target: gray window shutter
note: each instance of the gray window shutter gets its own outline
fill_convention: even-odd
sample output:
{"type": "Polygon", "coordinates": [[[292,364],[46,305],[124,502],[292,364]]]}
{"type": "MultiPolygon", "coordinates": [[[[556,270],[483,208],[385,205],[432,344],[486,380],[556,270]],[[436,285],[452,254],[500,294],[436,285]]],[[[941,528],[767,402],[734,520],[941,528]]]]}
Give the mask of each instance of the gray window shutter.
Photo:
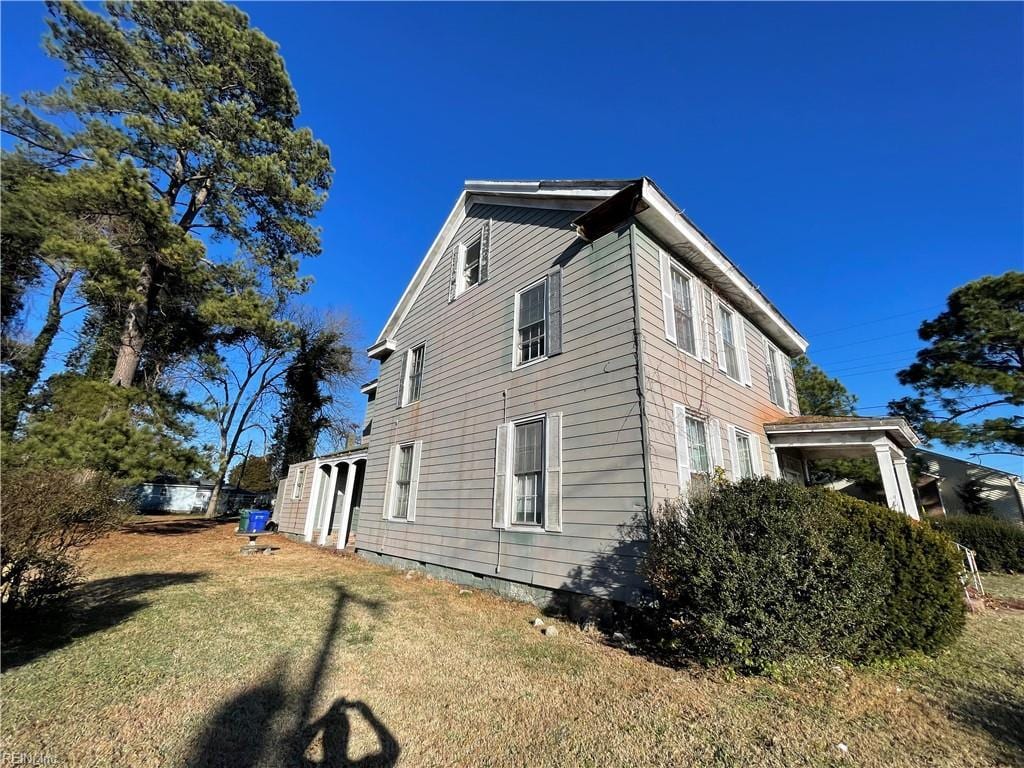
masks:
{"type": "Polygon", "coordinates": [[[488,277],[489,256],[491,227],[492,222],[489,218],[483,225],[481,236],[480,263],[479,282],[483,283],[487,281],[488,277]]]}
{"type": "Polygon", "coordinates": [[[402,360],[401,375],[399,380],[398,395],[398,400],[397,407],[401,408],[404,405],[406,384],[406,376],[409,357],[409,353],[408,350],[402,354],[402,360]]]}
{"type": "Polygon", "coordinates": [[[416,509],[422,448],[422,441],[416,441],[413,446],[413,451],[410,483],[409,492],[409,501],[407,519],[410,522],[414,521],[416,509]]]}
{"type": "Polygon", "coordinates": [[[385,520],[389,518],[390,507],[394,477],[394,472],[399,446],[395,445],[390,447],[386,476],[386,482],[384,495],[382,516],[385,520]]]}
{"type": "Polygon", "coordinates": [[[509,514],[508,510],[509,502],[509,463],[512,424],[502,424],[497,427],[495,458],[495,476],[493,510],[493,528],[504,528],[508,527],[509,514]]]}
{"type": "Polygon", "coordinates": [[[674,307],[672,289],[672,281],[670,255],[663,251],[659,251],[660,259],[661,282],[665,331],[666,338],[674,344],[676,343],[676,333],[674,315],[674,307]]]}
{"type": "Polygon", "coordinates": [[[562,489],[561,485],[562,467],[562,412],[548,413],[546,427],[546,438],[547,442],[545,454],[546,460],[544,527],[546,531],[557,532],[562,532],[562,489]]]}
{"type": "Polygon", "coordinates": [[[451,267],[448,300],[450,303],[456,298],[457,292],[457,285],[459,269],[459,258],[461,243],[456,242],[453,248],[451,258],[451,267]]]}
{"type": "Polygon", "coordinates": [[[546,333],[547,339],[546,352],[548,356],[560,354],[562,349],[562,273],[561,268],[549,273],[547,289],[548,312],[546,333]]]}

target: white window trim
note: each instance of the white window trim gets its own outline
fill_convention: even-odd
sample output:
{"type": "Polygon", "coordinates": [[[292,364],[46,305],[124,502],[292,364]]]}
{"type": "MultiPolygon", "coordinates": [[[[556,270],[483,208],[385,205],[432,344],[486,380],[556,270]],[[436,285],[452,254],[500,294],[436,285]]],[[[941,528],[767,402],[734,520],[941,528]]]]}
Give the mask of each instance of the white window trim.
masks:
{"type": "Polygon", "coordinates": [[[415,402],[419,402],[422,398],[423,369],[421,367],[420,393],[416,400],[409,400],[410,393],[409,389],[411,380],[411,365],[413,354],[417,349],[423,349],[423,365],[425,368],[425,343],[420,343],[407,349],[405,355],[405,360],[403,368],[403,379],[401,383],[402,391],[401,407],[403,408],[408,406],[415,402]]]}
{"type": "Polygon", "coordinates": [[[399,443],[392,446],[387,475],[387,494],[385,516],[387,521],[397,523],[415,523],[416,497],[418,493],[419,476],[422,448],[422,441],[417,440],[399,443]],[[398,463],[401,449],[411,447],[413,451],[410,478],[409,506],[406,517],[395,517],[394,513],[397,499],[397,475],[398,463]]]}
{"type": "Polygon", "coordinates": [[[716,296],[714,302],[714,309],[713,314],[719,370],[724,373],[727,379],[742,386],[752,387],[749,362],[749,353],[747,348],[745,323],[743,317],[733,306],[716,296]],[[719,308],[723,308],[731,314],[733,321],[734,340],[737,352],[737,360],[739,368],[739,379],[729,374],[725,358],[724,333],[719,308]]]}
{"type": "Polygon", "coordinates": [[[664,309],[665,336],[679,351],[700,362],[711,362],[711,357],[707,337],[705,310],[705,287],[698,277],[667,252],[659,248],[659,257],[664,309]],[[680,345],[675,325],[674,302],[671,280],[673,271],[689,279],[691,306],[694,310],[695,351],[691,352],[680,345]]]}
{"type": "Polygon", "coordinates": [[[295,482],[293,482],[292,497],[291,495],[292,500],[297,500],[301,498],[303,488],[305,479],[306,469],[305,467],[301,467],[296,472],[295,482]]]}
{"type": "MultiPolygon", "coordinates": [[[[502,530],[519,533],[542,534],[561,534],[563,524],[562,519],[563,511],[559,508],[557,528],[552,525],[548,504],[550,499],[549,484],[552,483],[550,461],[551,422],[553,417],[557,417],[559,456],[562,452],[561,444],[563,439],[562,426],[563,416],[561,412],[541,412],[511,420],[505,423],[508,428],[505,474],[506,479],[504,497],[505,518],[503,526],[493,526],[502,530]],[[542,474],[542,525],[526,524],[517,524],[513,522],[514,514],[515,481],[514,466],[516,425],[540,420],[544,424],[542,474]]],[[[558,498],[561,505],[561,462],[558,469],[558,498]]]]}
{"type": "Polygon", "coordinates": [[[548,332],[549,328],[547,275],[518,291],[514,295],[514,310],[512,358],[512,370],[525,368],[548,359],[548,332]],[[534,288],[542,282],[545,286],[545,296],[543,304],[545,341],[545,353],[539,357],[524,363],[519,363],[519,307],[520,303],[519,298],[522,294],[534,288]]]}
{"type": "Polygon", "coordinates": [[[731,475],[734,481],[739,481],[743,479],[740,471],[738,445],[741,434],[750,440],[750,446],[753,477],[761,477],[766,475],[763,465],[761,454],[761,442],[758,436],[751,431],[730,424],[728,428],[730,455],[730,459],[732,467],[731,475]]]}
{"type": "MultiPolygon", "coordinates": [[[[779,363],[789,362],[790,358],[786,355],[775,345],[766,338],[765,343],[766,365],[766,373],[769,377],[769,401],[770,399],[771,386],[770,379],[771,361],[773,353],[777,356],[779,363]]],[[[787,371],[785,366],[779,370],[781,381],[781,390],[782,404],[772,402],[774,405],[791,414],[787,371]]]]}
{"type": "Polygon", "coordinates": [[[689,486],[691,471],[688,438],[686,423],[687,418],[704,421],[710,473],[713,477],[716,469],[723,466],[720,421],[704,413],[687,408],[683,404],[673,403],[673,417],[676,440],[677,479],[680,496],[685,496],[689,486]]]}

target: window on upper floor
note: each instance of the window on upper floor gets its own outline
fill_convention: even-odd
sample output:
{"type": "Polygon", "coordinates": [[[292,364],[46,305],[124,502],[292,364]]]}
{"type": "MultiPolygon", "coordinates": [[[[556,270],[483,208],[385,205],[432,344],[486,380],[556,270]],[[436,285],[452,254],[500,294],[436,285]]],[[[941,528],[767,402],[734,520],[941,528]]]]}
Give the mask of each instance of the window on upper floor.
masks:
{"type": "Polygon", "coordinates": [[[770,399],[776,405],[788,412],[790,410],[787,384],[786,369],[789,360],[779,349],[766,340],[765,344],[766,350],[766,365],[770,399]]]}
{"type": "Polygon", "coordinates": [[[750,385],[749,363],[746,344],[746,335],[742,318],[736,311],[720,300],[716,310],[716,333],[719,368],[731,378],[741,384],[750,385]]]}
{"type": "Polygon", "coordinates": [[[405,357],[404,364],[403,378],[401,390],[400,406],[406,406],[419,400],[421,395],[421,390],[425,349],[424,344],[408,349],[405,357]]]}
{"type": "Polygon", "coordinates": [[[516,295],[516,364],[521,365],[544,358],[546,353],[547,279],[540,282],[516,295]]]}
{"type": "Polygon", "coordinates": [[[470,234],[468,238],[455,243],[451,257],[451,275],[449,289],[449,301],[452,301],[469,288],[487,281],[488,275],[489,249],[491,224],[489,220],[484,222],[478,234],[470,234]]]}
{"type": "Polygon", "coordinates": [[[703,289],[699,281],[666,252],[661,251],[659,255],[661,263],[661,276],[664,311],[665,337],[683,351],[699,359],[710,360],[708,350],[704,342],[702,302],[703,289]]]}

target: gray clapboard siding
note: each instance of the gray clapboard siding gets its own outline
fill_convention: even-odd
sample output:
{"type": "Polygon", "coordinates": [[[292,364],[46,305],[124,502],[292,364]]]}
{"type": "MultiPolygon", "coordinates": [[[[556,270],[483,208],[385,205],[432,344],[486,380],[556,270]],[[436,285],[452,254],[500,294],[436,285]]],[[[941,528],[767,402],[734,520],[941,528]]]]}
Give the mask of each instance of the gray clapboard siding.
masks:
{"type": "Polygon", "coordinates": [[[434,269],[394,336],[399,348],[380,368],[374,426],[357,535],[359,549],[495,576],[500,541],[500,577],[526,583],[602,594],[624,580],[610,577],[611,570],[635,572],[635,553],[619,552],[622,527],[644,510],[644,486],[629,240],[627,227],[592,245],[581,244],[569,226],[575,212],[480,204],[472,207],[454,239],[470,238],[489,218],[491,222],[488,281],[470,288],[449,304],[450,247],[434,269]],[[551,411],[562,411],[562,533],[499,532],[492,527],[495,435],[499,423],[551,411]],[[541,278],[562,263],[562,354],[513,371],[514,293],[541,278]],[[382,512],[389,446],[413,439],[423,440],[417,514],[414,523],[386,521],[382,512]],[[418,343],[426,344],[421,401],[403,409],[386,407],[398,399],[402,352],[418,343]]]}
{"type": "MultiPolygon", "coordinates": [[[[710,336],[711,361],[700,361],[681,351],[665,337],[659,252],[659,244],[640,227],[635,227],[639,281],[639,299],[641,322],[645,340],[643,367],[646,389],[650,452],[650,468],[656,502],[676,496],[678,491],[673,403],[681,403],[687,408],[719,420],[722,455],[726,470],[731,473],[733,460],[730,453],[727,428],[731,424],[758,437],[761,448],[761,462],[766,472],[771,473],[773,464],[763,427],[764,423],[789,415],[770,401],[765,360],[764,337],[754,324],[733,308],[742,319],[746,336],[751,382],[749,386],[735,382],[718,369],[718,355],[713,335],[710,336]]],[[[708,323],[715,305],[713,298],[702,289],[700,297],[704,320],[708,323]]],[[[787,385],[793,394],[792,372],[787,371],[787,385]]],[[[712,325],[706,324],[703,333],[713,334],[712,325]]],[[[686,264],[699,281],[701,273],[686,264]]],[[[795,400],[791,395],[792,411],[796,413],[795,400]]]]}
{"type": "Polygon", "coordinates": [[[281,532],[297,534],[302,534],[316,467],[314,460],[290,465],[286,478],[282,481],[284,486],[280,507],[274,510],[274,520],[278,523],[278,527],[281,532]],[[301,468],[305,468],[305,477],[300,497],[298,500],[292,498],[296,479],[301,468]]]}

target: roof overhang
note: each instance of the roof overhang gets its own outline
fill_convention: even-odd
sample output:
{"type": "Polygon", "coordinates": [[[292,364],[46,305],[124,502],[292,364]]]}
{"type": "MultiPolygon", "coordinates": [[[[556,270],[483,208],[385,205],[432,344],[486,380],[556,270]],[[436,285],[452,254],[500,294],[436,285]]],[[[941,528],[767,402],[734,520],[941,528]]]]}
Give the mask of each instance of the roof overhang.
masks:
{"type": "Polygon", "coordinates": [[[368,395],[372,392],[376,391],[378,383],[378,378],[364,384],[360,388],[360,392],[363,394],[368,395]]]}
{"type": "Polygon", "coordinates": [[[460,195],[368,354],[371,358],[384,359],[396,348],[392,337],[411,307],[436,264],[450,244],[471,206],[476,202],[543,207],[579,211],[583,214],[574,221],[579,236],[590,241],[604,226],[612,228],[631,216],[670,250],[688,262],[726,298],[753,321],[782,349],[792,356],[802,354],[809,344],[750,279],[685,216],[649,178],[610,180],[494,181],[467,180],[460,195]]]}
{"type": "Polygon", "coordinates": [[[790,356],[799,356],[807,350],[808,343],[754,283],[648,178],[641,179],[637,199],[633,204],[635,220],[659,240],[664,246],[687,262],[735,307],[755,323],[759,329],[790,356]]]}
{"type": "Polygon", "coordinates": [[[390,338],[381,338],[373,345],[367,349],[367,353],[370,358],[377,359],[383,361],[393,352],[397,349],[397,344],[395,340],[390,338]]]}

